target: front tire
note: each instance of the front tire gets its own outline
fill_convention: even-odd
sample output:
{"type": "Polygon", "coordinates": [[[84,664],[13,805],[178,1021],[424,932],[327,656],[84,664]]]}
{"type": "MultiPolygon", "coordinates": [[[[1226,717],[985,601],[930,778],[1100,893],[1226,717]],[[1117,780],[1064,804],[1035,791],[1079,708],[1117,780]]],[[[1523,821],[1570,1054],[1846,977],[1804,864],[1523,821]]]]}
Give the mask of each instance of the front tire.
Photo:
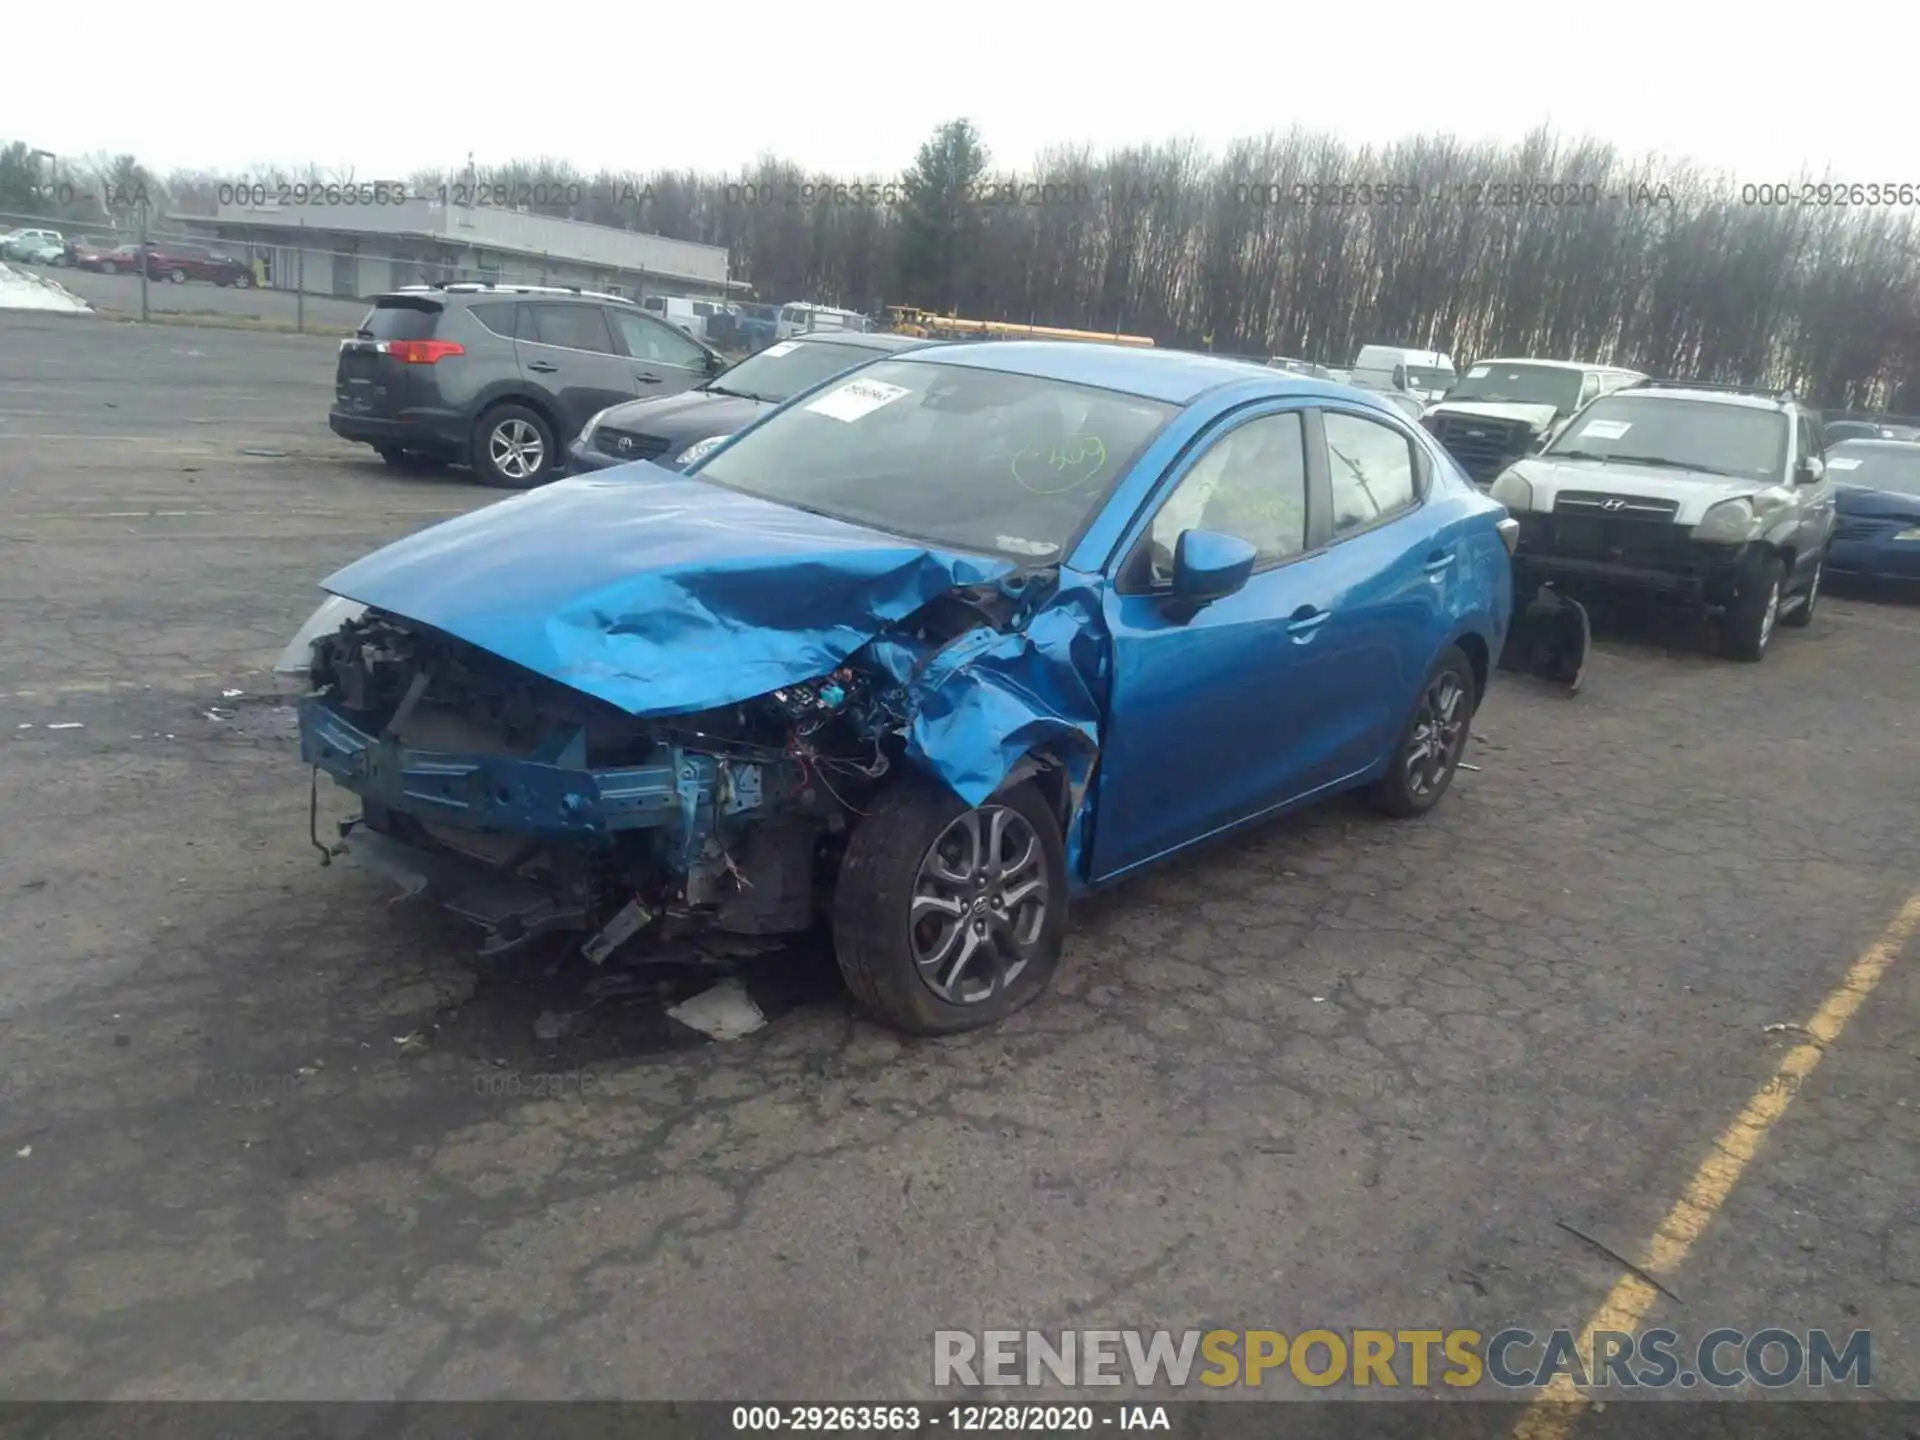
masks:
{"type": "Polygon", "coordinates": [[[171,283],[178,284],[184,284],[187,279],[187,274],[183,269],[175,268],[170,272],[168,277],[171,283]]]}
{"type": "Polygon", "coordinates": [[[524,405],[507,403],[490,408],[476,424],[472,446],[472,462],[475,474],[483,483],[496,488],[523,490],[537,487],[553,477],[555,466],[555,442],[549,425],[537,412],[524,405]]]}
{"type": "Polygon", "coordinates": [[[849,838],[833,900],[834,943],[840,970],[857,1002],[879,1021],[916,1036],[949,1034],[984,1028],[1027,1004],[1050,984],[1063,948],[1067,898],[1066,863],[1058,820],[1037,788],[1027,782],[998,793],[979,807],[969,808],[941,784],[910,774],[883,790],[849,838]]]}
{"type": "Polygon", "coordinates": [[[1469,740],[1472,715],[1477,704],[1476,683],[1471,661],[1456,645],[1445,651],[1423,682],[1417,702],[1382,779],[1373,788],[1371,797],[1378,809],[1395,818],[1412,818],[1430,812],[1450,787],[1469,740]]]}
{"type": "Polygon", "coordinates": [[[1778,620],[1785,573],[1784,565],[1778,557],[1766,556],[1758,560],[1741,579],[1738,596],[1727,608],[1721,622],[1721,650],[1725,657],[1752,664],[1763,659],[1778,620]]]}

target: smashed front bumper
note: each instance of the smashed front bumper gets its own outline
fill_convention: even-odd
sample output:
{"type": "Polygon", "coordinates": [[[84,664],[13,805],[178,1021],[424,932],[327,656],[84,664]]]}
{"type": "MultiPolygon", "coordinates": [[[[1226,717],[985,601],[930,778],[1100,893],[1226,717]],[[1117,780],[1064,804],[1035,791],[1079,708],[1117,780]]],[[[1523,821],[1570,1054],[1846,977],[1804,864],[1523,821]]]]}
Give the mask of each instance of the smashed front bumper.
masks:
{"type": "Polygon", "coordinates": [[[366,733],[337,712],[325,696],[311,695],[298,702],[301,758],[372,805],[469,830],[505,832],[547,842],[599,842],[622,830],[660,830],[691,859],[699,837],[713,829],[716,817],[749,819],[769,812],[768,780],[783,791],[798,788],[798,766],[734,761],[663,743],[651,764],[586,769],[580,734],[565,734],[531,757],[447,753],[407,747],[394,738],[366,733]]]}
{"type": "Polygon", "coordinates": [[[393,880],[405,895],[424,894],[489,932],[481,954],[500,954],[550,931],[592,932],[586,952],[596,959],[663,909],[659,894],[710,908],[719,927],[748,935],[803,929],[813,915],[810,877],[792,857],[812,852],[795,830],[794,810],[810,797],[805,777],[795,761],[747,762],[661,742],[646,763],[594,768],[586,766],[581,732],[559,730],[530,756],[456,753],[408,745],[391,735],[370,733],[339,712],[328,696],[315,694],[297,702],[302,760],[360,799],[362,812],[341,827],[346,855],[393,880]],[[644,901],[632,879],[637,870],[659,878],[663,889],[644,901]],[[758,888],[725,885],[724,876],[756,875],[758,888]]]}

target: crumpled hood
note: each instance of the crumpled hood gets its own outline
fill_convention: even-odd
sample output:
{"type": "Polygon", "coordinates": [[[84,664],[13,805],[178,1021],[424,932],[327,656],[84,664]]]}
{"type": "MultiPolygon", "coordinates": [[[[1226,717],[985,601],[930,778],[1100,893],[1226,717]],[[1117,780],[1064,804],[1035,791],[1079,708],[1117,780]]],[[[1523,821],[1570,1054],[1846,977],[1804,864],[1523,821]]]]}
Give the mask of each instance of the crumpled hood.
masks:
{"type": "Polygon", "coordinates": [[[1543,431],[1553,423],[1558,413],[1555,407],[1549,404],[1527,404],[1512,402],[1443,401],[1427,413],[1437,416],[1479,417],[1524,423],[1537,431],[1543,431]]]}
{"type": "Polygon", "coordinates": [[[952,552],[746,496],[644,463],[553,484],[416,533],[345,567],[322,581],[324,590],[435,628],[642,718],[688,713],[734,703],[831,671],[886,627],[953,587],[995,580],[1017,568],[1005,560],[952,552]]]}

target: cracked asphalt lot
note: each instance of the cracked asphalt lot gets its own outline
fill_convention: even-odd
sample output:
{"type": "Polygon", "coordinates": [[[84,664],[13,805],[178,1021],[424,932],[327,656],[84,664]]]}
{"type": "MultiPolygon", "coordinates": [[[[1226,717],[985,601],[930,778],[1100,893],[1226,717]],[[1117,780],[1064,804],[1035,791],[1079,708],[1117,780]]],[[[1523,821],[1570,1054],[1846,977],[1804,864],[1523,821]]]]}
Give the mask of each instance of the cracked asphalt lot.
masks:
{"type": "MultiPolygon", "coordinates": [[[[1055,992],[991,1034],[912,1044],[853,1016],[820,955],[761,956],[747,980],[775,1018],[742,1042],[707,1044],[661,1014],[688,977],[629,974],[594,994],[583,963],[476,965],[462,929],[344,863],[323,869],[307,839],[308,781],[264,672],[333,566],[492,496],[457,474],[402,476],[326,433],[334,344],[303,337],[8,317],[0,327],[0,1393],[17,1398],[633,1397],[870,1399],[928,1397],[935,1328],[1579,1326],[1624,1272],[1556,1221],[1638,1255],[1714,1139],[1796,1038],[1763,1027],[1804,1020],[1920,883],[1920,609],[1838,596],[1758,667],[1608,631],[1579,697],[1503,676],[1480,715],[1472,771],[1427,821],[1398,825],[1338,802],[1171,865],[1085,907],[1055,992]],[[568,1017],[556,1040],[535,1038],[545,1012],[568,1017]]],[[[1872,1328],[1876,1393],[1920,1399],[1919,955],[1896,962],[1772,1133],[1648,1324],[1872,1328]]],[[[322,824],[348,807],[322,789],[322,824]]]]}

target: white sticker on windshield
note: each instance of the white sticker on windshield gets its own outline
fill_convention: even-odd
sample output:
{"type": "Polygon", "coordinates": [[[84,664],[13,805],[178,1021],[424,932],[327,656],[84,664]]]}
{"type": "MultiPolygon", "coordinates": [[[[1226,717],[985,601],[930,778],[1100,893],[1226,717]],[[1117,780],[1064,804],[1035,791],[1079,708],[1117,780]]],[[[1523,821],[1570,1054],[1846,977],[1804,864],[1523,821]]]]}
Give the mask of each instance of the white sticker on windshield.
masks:
{"type": "Polygon", "coordinates": [[[1466,378],[1473,379],[1485,378],[1491,371],[1491,366],[1487,364],[1474,366],[1470,369],[1466,378]]]}
{"type": "Polygon", "coordinates": [[[1589,437],[1602,440],[1620,439],[1631,429],[1631,422],[1600,420],[1594,420],[1585,425],[1578,434],[1582,438],[1589,437]]]}
{"type": "Polygon", "coordinates": [[[1840,457],[1829,459],[1827,469],[1832,470],[1851,470],[1857,468],[1861,462],[1858,458],[1840,457]]]}
{"type": "Polygon", "coordinates": [[[787,341],[769,346],[760,353],[765,356],[776,358],[791,353],[799,347],[797,342],[787,341]]]}
{"type": "Polygon", "coordinates": [[[845,422],[852,422],[908,393],[908,388],[868,379],[859,379],[846,382],[806,406],[806,410],[845,422]]]}

